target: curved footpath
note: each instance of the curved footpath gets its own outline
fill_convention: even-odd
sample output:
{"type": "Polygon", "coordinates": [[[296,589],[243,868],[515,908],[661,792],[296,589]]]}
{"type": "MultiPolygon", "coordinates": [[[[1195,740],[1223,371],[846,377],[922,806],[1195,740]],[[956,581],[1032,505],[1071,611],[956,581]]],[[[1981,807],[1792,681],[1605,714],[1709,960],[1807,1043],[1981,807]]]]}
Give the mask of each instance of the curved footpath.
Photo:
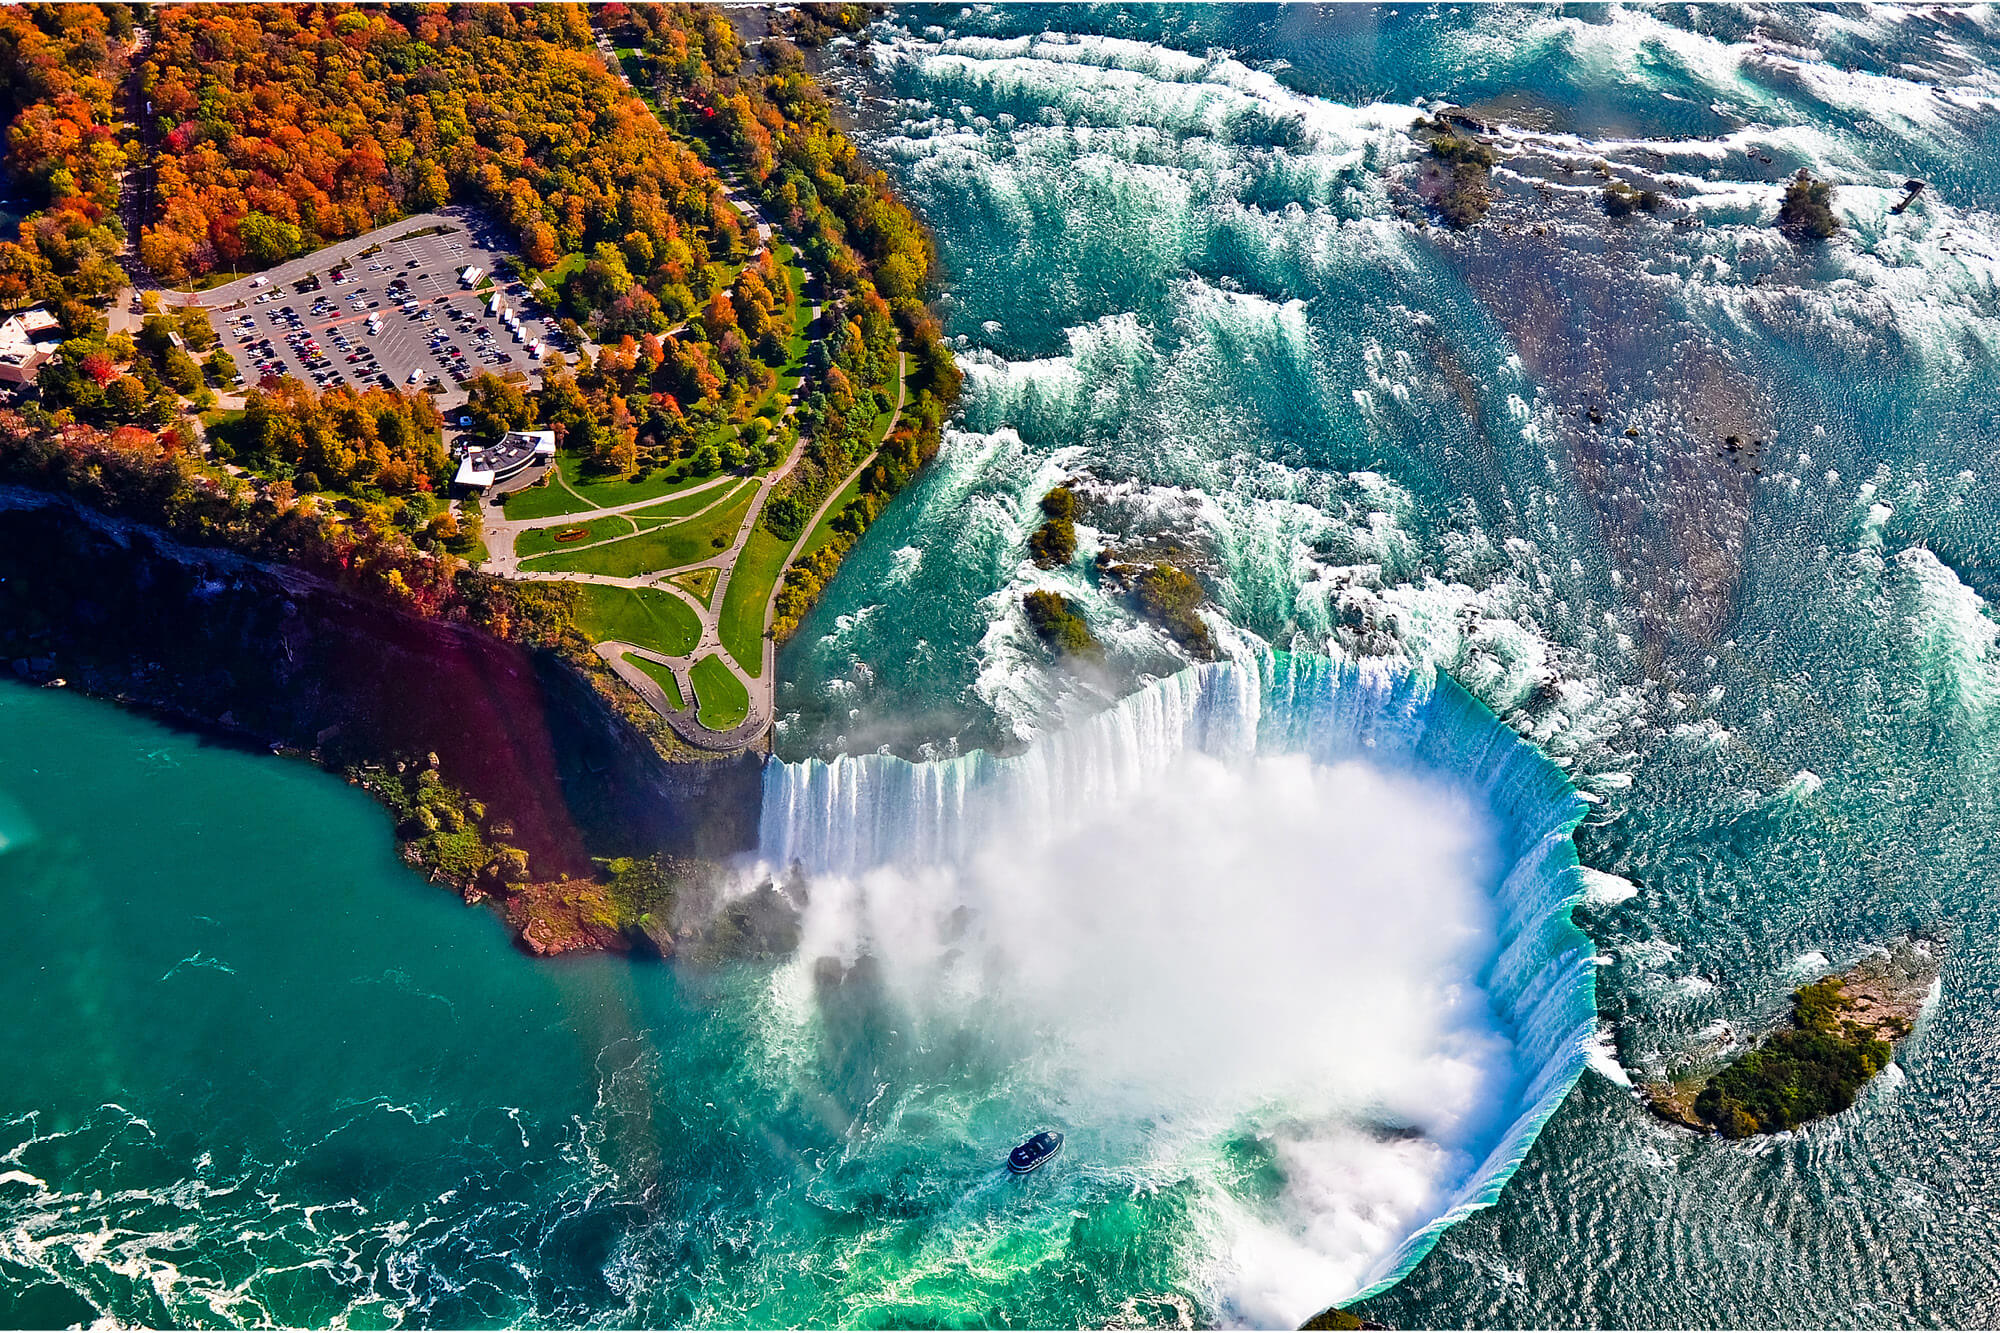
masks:
{"type": "MultiPolygon", "coordinates": [[[[751,746],[767,734],[775,717],[775,644],[772,635],[777,595],[785,576],[836,499],[879,455],[880,443],[833,487],[781,564],[762,613],[760,670],[752,676],[721,643],[720,616],[738,562],[774,487],[793,473],[810,440],[803,434],[784,462],[764,475],[728,549],[703,560],[630,577],[521,569],[515,545],[521,531],[558,524],[576,524],[654,506],[670,499],[715,490],[715,498],[701,509],[674,522],[686,522],[710,512],[734,494],[741,477],[729,472],[671,495],[533,520],[487,518],[488,571],[515,579],[598,583],[632,589],[654,588],[678,598],[695,613],[701,631],[688,654],[670,655],[614,639],[595,643],[592,650],[691,746],[722,754],[751,746]],[[695,662],[713,654],[746,690],[750,704],[744,722],[723,732],[701,724],[691,675],[695,662]],[[685,705],[676,709],[658,683],[628,660],[630,654],[670,668],[685,705]],[[719,576],[706,604],[672,582],[674,576],[715,568],[719,576]]],[[[717,169],[727,200],[754,229],[764,248],[773,245],[776,231],[757,205],[742,196],[740,178],[717,169]]],[[[896,428],[906,401],[907,354],[899,350],[896,401],[884,439],[896,428]]],[[[607,34],[600,28],[595,36],[608,70],[631,84],[607,34]]],[[[632,533],[566,548],[580,551],[630,538],[632,533]]],[[[823,309],[815,302],[807,329],[818,326],[823,309]]],[[[796,398],[785,414],[795,419],[796,398]]]]}
{"type": "MultiPolygon", "coordinates": [[[[772,636],[776,599],[787,571],[801,557],[812,534],[846,488],[879,457],[880,444],[838,480],[786,555],[762,611],[760,671],[750,675],[720,641],[720,615],[736,565],[773,489],[796,469],[810,440],[802,436],[782,464],[758,479],[757,490],[728,548],[700,561],[626,577],[585,573],[523,570],[514,545],[523,531],[622,515],[661,504],[667,497],[660,496],[563,515],[529,520],[495,517],[486,531],[489,572],[520,580],[588,582],[631,589],[654,588],[677,598],[693,612],[701,628],[696,642],[686,654],[665,654],[620,640],[598,641],[592,649],[663,718],[683,741],[707,751],[730,752],[753,744],[765,734],[775,717],[775,642],[772,636]],[[750,707],[744,722],[723,732],[702,725],[691,674],[696,661],[715,655],[747,691],[750,707]],[[626,659],[629,653],[671,668],[684,704],[676,709],[656,681],[626,659]],[[671,581],[677,576],[712,568],[718,571],[717,583],[705,604],[671,581]]],[[[742,477],[728,472],[674,494],[681,497],[712,491],[715,497],[703,508],[674,521],[685,524],[713,511],[736,493],[742,477]]],[[[907,353],[899,352],[897,375],[898,394],[884,439],[893,432],[907,402],[907,353]]],[[[564,549],[583,550],[631,539],[634,533],[564,549]]]]}

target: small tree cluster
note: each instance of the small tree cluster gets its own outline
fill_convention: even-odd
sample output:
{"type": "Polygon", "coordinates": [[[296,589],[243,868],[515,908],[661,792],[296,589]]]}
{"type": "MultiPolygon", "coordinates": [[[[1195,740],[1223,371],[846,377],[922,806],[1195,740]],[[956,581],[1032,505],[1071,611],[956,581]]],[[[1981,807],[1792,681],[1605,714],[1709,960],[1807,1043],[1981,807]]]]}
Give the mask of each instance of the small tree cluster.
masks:
{"type": "Polygon", "coordinates": [[[1057,487],[1042,498],[1041,505],[1046,520],[1030,535],[1029,548],[1037,566],[1051,568],[1068,564],[1074,557],[1077,545],[1074,521],[1078,509],[1076,495],[1067,487],[1057,487]]]}
{"type": "Polygon", "coordinates": [[[1064,595],[1050,591],[1034,591],[1024,596],[1024,608],[1030,623],[1040,637],[1061,654],[1094,658],[1102,655],[1102,648],[1086,621],[1064,595]]]}
{"type": "Polygon", "coordinates": [[[1787,187],[1777,220],[1777,226],[1798,241],[1824,240],[1833,236],[1839,228],[1839,220],[1832,210],[1833,188],[1830,184],[1814,179],[1807,170],[1801,169],[1787,187]]]}
{"type": "Polygon", "coordinates": [[[1490,172],[1498,157],[1491,146],[1440,115],[1433,119],[1418,121],[1411,132],[1427,140],[1431,162],[1425,173],[1434,191],[1434,205],[1440,216],[1454,228],[1467,229],[1481,220],[1492,203],[1490,172]]]}
{"type": "Polygon", "coordinates": [[[1893,1049],[1873,1028],[1848,1020],[1849,1003],[1840,977],[1830,977],[1795,992],[1791,1028],[1780,1031],[1712,1077],[1694,1101],[1694,1113],[1728,1139],[1784,1131],[1851,1107],[1860,1088],[1889,1062],[1893,1049]]]}

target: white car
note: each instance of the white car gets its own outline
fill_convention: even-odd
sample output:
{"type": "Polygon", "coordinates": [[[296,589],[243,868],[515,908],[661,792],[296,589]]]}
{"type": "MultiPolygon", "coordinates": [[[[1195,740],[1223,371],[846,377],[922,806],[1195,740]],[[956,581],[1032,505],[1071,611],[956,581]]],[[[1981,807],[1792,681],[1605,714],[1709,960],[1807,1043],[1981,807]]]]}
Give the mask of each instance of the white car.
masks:
{"type": "Polygon", "coordinates": [[[408,383],[415,384],[419,382],[421,377],[421,370],[413,370],[408,377],[408,383]]]}

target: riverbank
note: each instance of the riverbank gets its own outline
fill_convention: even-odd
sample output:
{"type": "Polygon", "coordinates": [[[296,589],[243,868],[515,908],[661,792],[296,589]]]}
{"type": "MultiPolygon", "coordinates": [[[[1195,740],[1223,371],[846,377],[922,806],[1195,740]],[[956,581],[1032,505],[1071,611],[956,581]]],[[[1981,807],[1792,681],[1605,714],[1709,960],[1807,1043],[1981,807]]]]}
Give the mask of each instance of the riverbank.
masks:
{"type": "Polygon", "coordinates": [[[726,857],[754,845],[759,795],[755,756],[670,764],[562,654],[505,642],[467,626],[405,614],[300,572],[220,550],[184,545],[157,531],[42,492],[0,489],[0,656],[18,676],[65,685],[199,731],[216,742],[297,755],[365,786],[397,814],[404,858],[464,895],[497,907],[524,947],[538,954],[651,946],[635,920],[605,907],[606,862],[662,852],[702,862],[726,857]],[[428,792],[416,794],[417,774],[429,774],[428,792]]]}

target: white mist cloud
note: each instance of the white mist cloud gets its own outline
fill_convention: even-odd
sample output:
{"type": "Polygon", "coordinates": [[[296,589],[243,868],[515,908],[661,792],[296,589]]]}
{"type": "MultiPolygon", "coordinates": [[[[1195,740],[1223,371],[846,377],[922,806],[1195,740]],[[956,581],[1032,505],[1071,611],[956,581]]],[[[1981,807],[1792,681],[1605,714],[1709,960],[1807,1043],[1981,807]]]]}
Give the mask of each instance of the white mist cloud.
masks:
{"type": "Polygon", "coordinates": [[[1439,1215],[1474,1167],[1517,1074],[1478,977],[1497,949],[1491,883],[1499,872],[1487,813],[1453,789],[1352,761],[1326,767],[1294,754],[1224,761],[1190,750],[1115,796],[1039,819],[968,819],[987,835],[953,865],[887,866],[813,880],[797,967],[872,957],[901,1032],[919,1048],[948,1049],[972,1035],[1004,1069],[966,1099],[1012,1105],[1024,1135],[1046,1117],[1070,1134],[1072,1165],[1131,1174],[1135,1186],[1195,1178],[1208,1204],[1201,1271],[1229,1318],[1289,1325],[1368,1284],[1408,1237],[1439,1215]],[[1285,1184],[1273,1196],[1231,1197],[1221,1145],[1247,1132],[1261,1142],[1285,1184]]]}

